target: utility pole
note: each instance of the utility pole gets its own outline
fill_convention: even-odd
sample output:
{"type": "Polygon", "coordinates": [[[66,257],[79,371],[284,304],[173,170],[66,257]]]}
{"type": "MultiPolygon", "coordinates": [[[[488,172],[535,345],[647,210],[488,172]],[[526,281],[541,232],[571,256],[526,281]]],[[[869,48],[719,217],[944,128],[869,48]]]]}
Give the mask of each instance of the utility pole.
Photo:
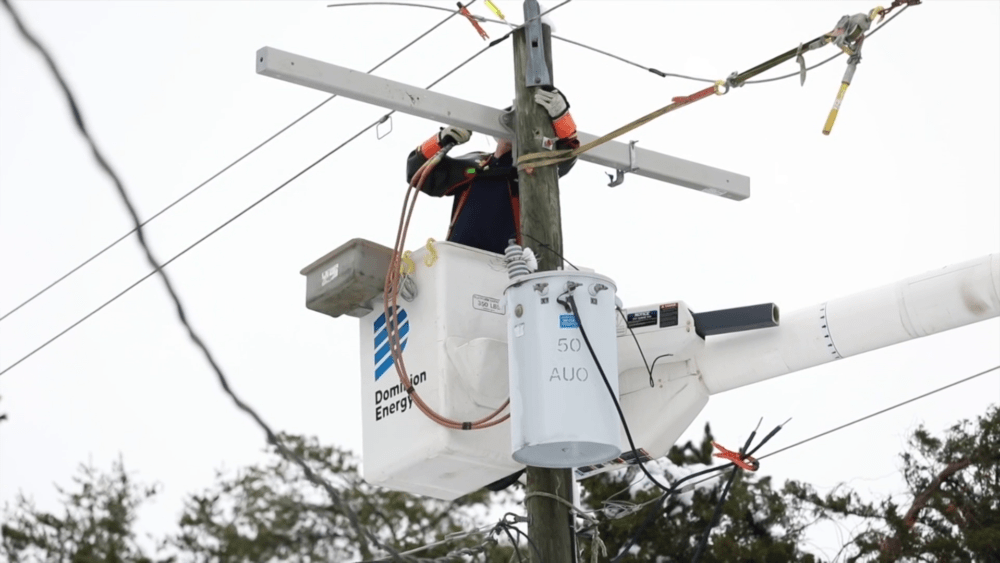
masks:
{"type": "MultiPolygon", "coordinates": [[[[543,241],[551,251],[541,248],[537,254],[540,271],[558,269],[563,251],[557,166],[545,167],[518,171],[521,231],[527,234],[522,244],[536,246],[535,241],[543,241]]],[[[528,41],[529,29],[526,25],[514,33],[515,118],[516,122],[515,156],[543,151],[543,136],[554,140],[555,136],[550,115],[533,100],[535,88],[526,84],[530,46],[528,41]]],[[[529,550],[533,557],[541,556],[541,563],[571,563],[576,560],[573,515],[565,505],[551,498],[535,495],[527,500],[528,534],[540,553],[529,550]]],[[[527,491],[551,494],[572,503],[574,484],[573,469],[551,469],[528,466],[527,471],[527,491]]],[[[549,25],[542,25],[540,37],[544,52],[544,60],[550,79],[553,75],[550,29],[549,25]]],[[[525,4],[525,18],[529,17],[529,0],[525,4]]]]}

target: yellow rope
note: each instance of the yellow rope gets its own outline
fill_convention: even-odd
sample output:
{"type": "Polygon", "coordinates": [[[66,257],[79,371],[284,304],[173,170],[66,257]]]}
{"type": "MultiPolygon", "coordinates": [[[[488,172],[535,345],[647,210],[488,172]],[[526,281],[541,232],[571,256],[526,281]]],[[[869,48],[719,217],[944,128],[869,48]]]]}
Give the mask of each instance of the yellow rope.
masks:
{"type": "Polygon", "coordinates": [[[719,83],[687,97],[675,98],[674,102],[642,117],[605,135],[575,149],[568,149],[533,153],[522,155],[518,160],[518,170],[547,166],[564,162],[646,124],[661,116],[699,100],[713,93],[721,95],[719,83]]]}

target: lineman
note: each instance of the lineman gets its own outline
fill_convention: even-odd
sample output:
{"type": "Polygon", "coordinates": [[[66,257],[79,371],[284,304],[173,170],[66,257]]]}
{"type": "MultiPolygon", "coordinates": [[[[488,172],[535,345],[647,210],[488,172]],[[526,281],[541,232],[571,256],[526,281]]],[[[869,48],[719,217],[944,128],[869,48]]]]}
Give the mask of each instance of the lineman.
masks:
{"type": "MultiPolygon", "coordinates": [[[[457,158],[445,157],[430,173],[421,190],[434,197],[454,196],[452,211],[447,240],[502,255],[511,238],[521,244],[518,174],[512,158],[512,144],[510,139],[497,139],[497,149],[492,155],[487,153],[473,153],[457,158]]],[[[569,112],[569,104],[564,95],[555,88],[538,88],[534,96],[535,102],[544,107],[551,118],[557,138],[556,149],[571,149],[580,146],[576,134],[576,126],[569,112]]],[[[407,161],[407,180],[411,179],[420,167],[447,143],[458,145],[466,142],[472,137],[470,131],[453,126],[443,128],[409,154],[407,161]]],[[[575,159],[557,165],[559,177],[565,175],[575,163],[575,159]]]]}

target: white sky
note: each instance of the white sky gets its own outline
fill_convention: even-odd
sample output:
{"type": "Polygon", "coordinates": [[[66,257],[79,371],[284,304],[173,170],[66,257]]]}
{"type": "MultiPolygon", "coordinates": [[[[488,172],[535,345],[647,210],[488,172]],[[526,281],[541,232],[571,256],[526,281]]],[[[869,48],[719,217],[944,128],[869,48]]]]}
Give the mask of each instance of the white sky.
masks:
{"type": "MultiPolygon", "coordinates": [[[[608,189],[603,169],[582,161],[561,183],[566,256],[615,279],[626,306],[681,299],[702,311],[774,300],[786,312],[1000,250],[1000,2],[955,2],[913,7],[870,40],[831,137],[820,133],[846,64],[842,58],[810,73],[804,89],[795,79],[740,89],[671,114],[626,136],[644,147],[751,176],[752,198],[738,203],[630,175],[620,188],[608,189]]],[[[25,21],[51,51],[76,95],[88,124],[145,219],[323,100],[326,94],[254,74],[254,53],[266,45],[365,71],[445,16],[444,12],[404,8],[340,8],[305,2],[53,2],[15,3],[25,21]]],[[[393,133],[379,142],[371,131],[168,267],[194,323],[240,394],[276,428],[361,450],[357,323],[346,317],[336,320],[305,310],[301,268],[353,236],[390,244],[405,183],[404,156],[439,124],[396,114],[393,133]]],[[[162,533],[175,528],[183,496],[212,483],[214,471],[260,461],[264,435],[224,395],[211,371],[180,327],[159,279],[143,284],[1,378],[0,473],[0,502],[28,492],[46,509],[57,506],[53,483],[67,483],[82,460],[107,468],[119,453],[141,479],[163,483],[162,498],[143,511],[141,529],[162,533]]],[[[94,163],[47,68],[4,16],[0,18],[0,313],[6,312],[132,227],[113,187],[94,163]]],[[[706,419],[724,445],[740,444],[761,415],[767,428],[791,416],[794,421],[771,443],[777,448],[1000,363],[1000,323],[996,319],[715,396],[683,439],[699,437],[706,419]]],[[[605,2],[578,0],[555,12],[556,33],[669,72],[720,78],[758,63],[831,29],[841,15],[870,10],[874,2],[605,2]]],[[[1000,379],[995,373],[765,461],[761,472],[830,487],[844,480],[864,493],[893,494],[902,491],[898,456],[907,434],[923,421],[936,432],[999,401],[1000,379]]],[[[148,236],[160,260],[169,258],[386,112],[375,107],[339,98],[148,226],[148,236]]],[[[657,76],[564,43],[554,42],[555,76],[582,131],[602,134],[703,86],[657,76]]],[[[148,272],[136,242],[130,239],[0,324],[1,370],[148,272]]],[[[376,73],[424,87],[484,45],[468,23],[457,17],[376,73]]],[[[511,45],[507,41],[443,82],[436,90],[498,107],[513,99],[511,45]]],[[[443,238],[451,202],[421,198],[409,239],[443,238]]],[[[500,1],[503,11],[519,22],[520,2],[500,1]]],[[[840,545],[820,536],[816,546],[831,556],[840,545]]],[[[834,53],[829,47],[806,57],[811,64],[834,53]]],[[[477,135],[471,148],[488,148],[477,135]]],[[[490,15],[479,2],[472,12],[490,15]]]]}

